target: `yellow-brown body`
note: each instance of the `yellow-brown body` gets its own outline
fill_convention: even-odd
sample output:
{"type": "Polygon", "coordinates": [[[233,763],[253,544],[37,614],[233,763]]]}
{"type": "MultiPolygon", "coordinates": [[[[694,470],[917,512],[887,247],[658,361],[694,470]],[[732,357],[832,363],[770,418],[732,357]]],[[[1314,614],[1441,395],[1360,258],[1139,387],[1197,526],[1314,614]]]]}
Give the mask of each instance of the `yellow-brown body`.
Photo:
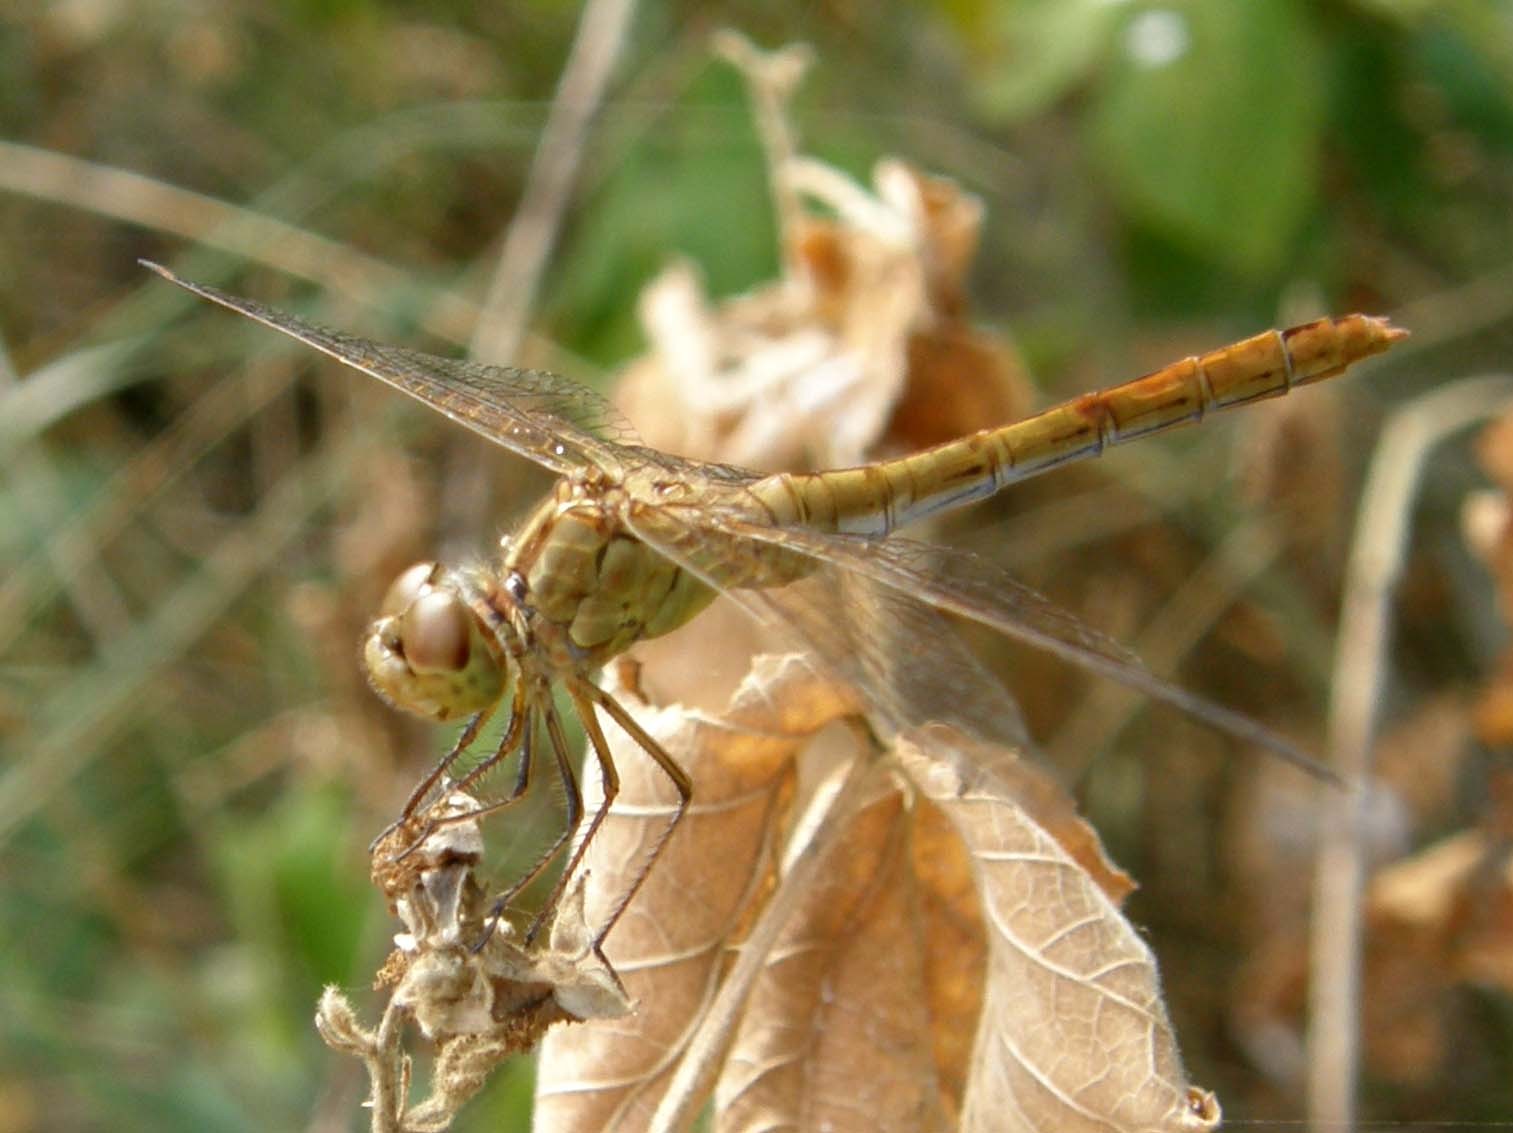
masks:
{"type": "Polygon", "coordinates": [[[506,543],[499,568],[437,573],[431,584],[455,589],[486,628],[469,630],[470,645],[410,687],[393,651],[404,652],[403,635],[390,614],[372,632],[387,648],[367,651],[376,686],[396,703],[439,719],[477,712],[502,696],[507,665],[580,673],[598,667],[636,642],[674,630],[704,610],[718,589],[781,586],[813,570],[815,560],[782,546],[781,537],[761,542],[728,535],[711,516],[778,532],[787,527],[880,537],[911,521],[990,495],[1007,484],[1140,436],[1200,420],[1209,412],[1273,396],[1338,373],[1353,361],[1384,349],[1400,334],[1381,320],[1352,316],[1264,334],[1181,362],[1104,392],[1089,394],[1022,421],[978,433],[910,456],[850,469],[694,484],[650,461],[621,472],[589,467],[563,477],[506,543]],[[643,541],[643,535],[683,558],[685,566],[643,541]]]}
{"type": "MultiPolygon", "coordinates": [[[[150,266],[177,284],[315,347],[427,404],[451,420],[558,473],[558,484],[508,541],[499,564],[458,568],[420,563],[396,579],[363,647],[374,688],[394,705],[437,719],[471,716],[452,750],[415,788],[393,828],[409,844],[388,860],[393,866],[456,813],[436,814],[459,794],[479,799],[468,821],[508,807],[526,792],[538,750],[549,750],[568,806],[563,828],[538,861],[495,901],[494,918],[579,833],[576,850],[525,938],[529,943],[550,917],[616,796],[619,777],[600,722],[601,714],[630,735],[667,776],[679,797],[643,868],[599,927],[591,947],[597,952],[690,803],[692,779],[621,705],[594,684],[591,672],[637,641],[667,633],[696,616],[720,589],[781,587],[830,562],[930,606],[978,620],[1183,708],[1197,717],[1319,769],[1250,721],[1151,678],[1136,662],[1005,577],[956,561],[953,573],[883,537],[911,521],[991,495],[1011,482],[1121,443],[1337,374],[1354,362],[1384,350],[1404,334],[1383,320],[1354,315],[1261,334],[1013,424],[984,431],[896,460],[836,471],[766,476],[686,461],[596,436],[603,408],[592,394],[554,375],[438,358],[345,335],[150,266]],[[570,700],[601,772],[604,800],[581,832],[582,804],[554,689],[570,700]],[[494,710],[510,699],[507,727],[492,753],[458,777],[453,769],[494,710]],[[485,777],[515,753],[520,757],[514,787],[500,797],[480,797],[485,777]]],[[[821,620],[803,628],[821,661],[855,673],[862,697],[886,717],[911,725],[951,716],[950,692],[905,703],[843,652],[848,645],[866,655],[869,614],[891,609],[867,603],[868,610],[814,610],[821,620]]],[[[949,641],[921,642],[950,656],[949,641]]],[[[911,618],[907,601],[891,608],[911,618]]]]}
{"type": "MultiPolygon", "coordinates": [[[[793,526],[880,536],[920,518],[991,494],[1014,481],[1144,435],[1200,420],[1210,412],[1273,396],[1338,373],[1353,361],[1385,348],[1398,334],[1376,319],[1353,316],[1263,334],[1208,354],[1191,358],[1109,390],[1086,395],[1025,420],[978,433],[899,459],[854,468],[807,474],[777,474],[737,488],[711,482],[700,486],[693,505],[768,527],[793,526]]],[[[689,486],[659,481],[654,471],[643,471],[617,486],[594,474],[564,478],[514,536],[503,566],[525,578],[536,611],[567,628],[569,638],[599,664],[638,641],[676,629],[705,608],[714,596],[710,588],[641,542],[620,519],[651,499],[639,522],[657,528],[657,513],[677,514],[689,486]]],[[[721,554],[702,546],[699,559],[711,581],[726,589],[784,584],[805,574],[810,561],[772,545],[729,539],[721,554]]],[[[718,542],[720,533],[705,529],[699,538],[718,542]]]]}

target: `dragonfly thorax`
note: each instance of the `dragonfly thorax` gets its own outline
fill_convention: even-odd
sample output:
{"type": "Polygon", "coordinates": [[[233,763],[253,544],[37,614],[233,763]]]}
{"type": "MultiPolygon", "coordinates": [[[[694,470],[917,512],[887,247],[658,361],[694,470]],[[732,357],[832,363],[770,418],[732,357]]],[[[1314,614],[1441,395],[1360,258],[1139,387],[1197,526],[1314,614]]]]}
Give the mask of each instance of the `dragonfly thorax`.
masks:
{"type": "Polygon", "coordinates": [[[407,569],[392,584],[363,644],[364,663],[371,683],[382,698],[397,707],[441,722],[479,712],[497,702],[503,694],[509,677],[509,661],[497,635],[499,628],[490,629],[471,602],[466,578],[433,562],[421,562],[407,569]]]}
{"type": "Polygon", "coordinates": [[[503,559],[503,575],[520,579],[524,585],[523,602],[533,615],[533,635],[545,649],[556,651],[556,663],[578,662],[589,668],[597,668],[639,640],[658,636],[682,625],[710,603],[714,591],[641,540],[621,519],[628,505],[622,492],[599,483],[565,477],[511,537],[503,559]]]}

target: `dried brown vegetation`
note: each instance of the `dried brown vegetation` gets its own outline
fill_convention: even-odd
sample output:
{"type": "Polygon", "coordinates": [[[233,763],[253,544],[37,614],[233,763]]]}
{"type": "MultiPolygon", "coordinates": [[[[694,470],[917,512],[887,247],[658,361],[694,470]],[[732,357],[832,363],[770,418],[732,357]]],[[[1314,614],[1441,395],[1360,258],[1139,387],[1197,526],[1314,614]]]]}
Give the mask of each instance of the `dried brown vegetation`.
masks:
{"type": "MultiPolygon", "coordinates": [[[[1325,308],[1391,311],[1415,338],[1368,375],[1025,485],[939,534],[995,559],[1183,685],[1249,713],[1321,755],[1352,502],[1380,425],[1398,403],[1507,357],[1513,248],[1510,27],[1482,6],[1388,3],[763,5],[757,35],[811,37],[823,67],[797,96],[767,95],[767,154],[816,152],[769,196],[737,81],[708,57],[708,9],[634,7],[620,54],[601,54],[602,114],[565,135],[546,126],[579,20],[618,5],[384,5],[356,2],[170,7],[79,0],[9,7],[0,18],[0,463],[0,933],[9,959],[0,1050],[0,1124],[19,1129],[352,1129],[369,1084],[359,1060],[325,1051],[307,1019],[320,985],[336,982],[375,1020],[366,987],[395,935],[388,902],[364,882],[367,843],[450,736],[414,728],[375,700],[352,649],[397,570],[425,555],[482,556],[542,485],[518,464],[384,393],[189,304],[134,267],[137,256],[376,339],[449,354],[530,328],[518,350],[494,356],[592,381],[649,342],[624,395],[638,429],[670,447],[785,468],[899,451],[1325,308]],[[581,164],[540,213],[533,152],[554,146],[581,164]],[[536,254],[496,256],[523,212],[536,254]],[[1145,56],[1162,28],[1187,35],[1185,55],[1145,56]],[[928,249],[923,265],[900,252],[901,235],[928,249]]],[[[1402,562],[1363,840],[1372,871],[1364,995],[1341,1015],[1364,1042],[1361,1123],[1505,1122],[1513,1112],[1504,963],[1507,820],[1499,779],[1510,715],[1491,577],[1467,560],[1452,516],[1479,474],[1458,438],[1429,464],[1402,562]]],[[[1212,735],[979,634],[970,645],[1013,689],[1026,721],[1121,865],[1141,882],[1129,912],[1157,956],[1186,1063],[1236,1123],[1306,1118],[1309,887],[1321,824],[1314,787],[1212,735]]],[[[940,1103],[968,1096],[976,1031],[965,1025],[986,986],[986,940],[966,842],[880,746],[840,725],[837,755],[806,746],[774,800],[772,837],[790,845],[835,759],[891,768],[836,826],[921,904],[912,923],[836,860],[837,908],[797,909],[823,941],[834,923],[928,926],[925,969],[921,1004],[879,1004],[880,1037],[923,1012],[940,1103]]],[[[384,1061],[381,1096],[392,1118],[442,1123],[487,1073],[453,1127],[514,1130],[529,1124],[534,1060],[496,1058],[528,1041],[575,973],[541,965],[577,954],[571,901],[535,943],[498,925],[483,960],[423,933],[476,1010],[441,1060],[399,1006],[372,1033],[329,1000],[333,1036],[384,1061]]],[[[644,651],[638,681],[647,704],[722,716],[756,652],[775,649],[739,611],[710,610],[703,643],[644,651]]],[[[498,894],[559,827],[550,791],[486,826],[478,889],[498,894]]],[[[788,1110],[803,1057],[785,1059],[770,1089],[733,1069],[710,1094],[788,1110]]],[[[1496,493],[1478,504],[1480,547],[1506,550],[1506,440],[1488,441],[1496,493]]],[[[737,917],[716,974],[739,965],[759,916],[737,917]]],[[[770,61],[791,92],[803,53],[770,61]]],[[[402,948],[383,978],[426,971],[402,948]]],[[[1066,827],[1029,808],[1069,853],[1066,827]]],[[[767,991],[740,1010],[772,1019],[767,991]]]]}
{"type": "MultiPolygon", "coordinates": [[[[771,1127],[851,1129],[1203,1129],[1218,1124],[1217,1103],[1186,1081],[1161,999],[1154,959],[1116,905],[1130,886],[1059,791],[1011,752],[986,748],[943,726],[927,727],[880,754],[863,730],[829,728],[857,710],[847,690],[817,679],[801,657],[761,657],[724,712],[716,716],[642,701],[629,664],[616,667],[611,688],[701,784],[697,804],[610,943],[638,1012],[627,1018],[553,1030],[542,1048],[537,1103],[543,1129],[682,1128],[711,1097],[719,1130],[771,1127]]],[[[609,821],[589,852],[588,918],[612,904],[672,800],[663,780],[644,770],[628,737],[611,735],[628,775],[609,821]]]]}

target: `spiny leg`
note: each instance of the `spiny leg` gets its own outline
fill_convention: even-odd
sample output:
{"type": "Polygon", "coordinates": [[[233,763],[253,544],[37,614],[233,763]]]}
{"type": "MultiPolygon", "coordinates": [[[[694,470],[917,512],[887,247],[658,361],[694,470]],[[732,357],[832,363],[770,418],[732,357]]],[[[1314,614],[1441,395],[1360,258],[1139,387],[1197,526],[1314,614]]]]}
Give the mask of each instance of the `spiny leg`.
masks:
{"type": "MultiPolygon", "coordinates": [[[[618,778],[604,738],[593,711],[595,705],[603,709],[656,763],[673,784],[679,796],[674,812],[665,829],[646,855],[638,873],[613,908],[608,918],[596,934],[592,947],[595,954],[608,965],[601,949],[604,941],[637,893],[661,855],[674,831],[685,815],[692,797],[692,782],[686,770],[655,740],[636,721],[614,698],[587,680],[578,680],[569,683],[569,691],[584,720],[587,733],[604,770],[607,784],[612,780],[618,788],[618,778]]],[[[582,857],[592,835],[608,811],[611,793],[606,789],[606,801],[597,814],[559,888],[582,857]]]]}
{"type": "MultiPolygon", "coordinates": [[[[567,815],[563,830],[553,842],[523,874],[503,893],[493,901],[485,920],[486,928],[479,940],[472,946],[475,952],[482,950],[498,926],[504,911],[518,894],[536,878],[559,853],[581,820],[582,803],[560,722],[548,690],[541,701],[528,705],[522,714],[524,720],[519,743],[521,762],[514,785],[507,796],[463,813],[435,820],[431,825],[436,828],[462,821],[476,821],[513,804],[527,792],[532,780],[538,722],[544,722],[556,765],[567,797],[567,815]]],[[[488,763],[482,764],[456,785],[462,791],[490,768],[488,763]]],[[[528,945],[540,927],[543,916],[538,914],[526,939],[528,945]]]]}
{"type": "MultiPolygon", "coordinates": [[[[520,765],[515,782],[509,794],[503,798],[468,811],[461,818],[468,821],[477,821],[514,804],[528,791],[531,782],[534,760],[537,713],[534,706],[525,711],[520,741],[520,765]]],[[[515,896],[524,888],[541,868],[539,862],[494,902],[485,920],[486,929],[471,949],[476,953],[482,950],[498,926],[504,910],[515,896]]],[[[434,825],[440,825],[444,819],[434,825]]]]}
{"type": "MultiPolygon", "coordinates": [[[[619,774],[593,710],[593,704],[583,692],[583,687],[594,688],[591,683],[580,678],[569,678],[566,683],[567,691],[583,724],[589,747],[593,752],[601,770],[603,798],[571,857],[527,933],[526,940],[530,942],[556,908],[594,837],[607,815],[619,791],[619,774]]],[[[599,954],[598,940],[594,945],[595,954],[599,954]]]]}
{"type": "MultiPolygon", "coordinates": [[[[494,900],[489,918],[497,918],[516,896],[536,878],[556,855],[571,834],[581,802],[575,809],[572,799],[576,793],[576,783],[569,764],[564,771],[564,745],[553,739],[553,728],[548,715],[543,711],[542,716],[547,719],[548,738],[553,747],[560,778],[564,779],[569,794],[568,811],[563,832],[513,884],[494,900]]],[[[521,776],[517,780],[515,794],[522,794],[529,784],[529,771],[533,758],[534,727],[527,735],[521,776]]],[[[482,810],[484,814],[507,805],[511,800],[505,800],[482,810]]]]}
{"type": "MultiPolygon", "coordinates": [[[[522,733],[528,713],[523,690],[517,687],[508,727],[492,753],[451,786],[451,790],[466,793],[482,778],[522,745],[522,733]]],[[[393,858],[400,861],[414,851],[435,832],[446,827],[471,821],[516,802],[524,792],[529,778],[528,750],[522,758],[522,765],[514,788],[506,798],[466,811],[430,819],[404,849],[393,858]]],[[[455,746],[416,788],[400,817],[374,843],[375,847],[392,831],[407,823],[413,822],[415,812],[443,775],[477,733],[491,713],[491,708],[470,720],[455,746]]]]}
{"type": "Polygon", "coordinates": [[[451,748],[424,778],[416,785],[401,811],[399,817],[381,831],[370,843],[369,850],[370,854],[387,838],[402,826],[410,822],[419,806],[428,796],[436,784],[463,752],[475,739],[494,711],[493,705],[473,715],[467,722],[451,748]]]}
{"type": "MultiPolygon", "coordinates": [[[[534,761],[537,717],[533,711],[531,722],[526,729],[522,743],[520,768],[514,785],[509,796],[475,812],[474,817],[485,816],[493,811],[503,809],[525,794],[532,780],[534,761]]],[[[494,901],[488,918],[490,934],[503,911],[537,874],[541,867],[539,863],[525,873],[494,901]]]]}
{"type": "MultiPolygon", "coordinates": [[[[494,901],[489,917],[495,922],[515,896],[539,876],[574,835],[581,821],[583,805],[581,793],[572,766],[568,746],[556,708],[548,695],[541,710],[554,760],[564,791],[567,812],[562,830],[531,867],[494,901]]],[[[560,899],[564,885],[559,881],[540,910],[533,919],[525,937],[526,945],[532,943],[560,899]]]]}
{"type": "MultiPolygon", "coordinates": [[[[452,790],[467,793],[519,746],[522,750],[522,764],[511,792],[505,799],[485,805],[481,810],[490,811],[515,801],[522,795],[529,778],[529,754],[531,706],[527,702],[524,687],[517,689],[510,721],[505,734],[491,755],[469,771],[452,785],[452,790]]],[[[467,821],[475,817],[477,812],[470,812],[455,821],[467,821]]]]}

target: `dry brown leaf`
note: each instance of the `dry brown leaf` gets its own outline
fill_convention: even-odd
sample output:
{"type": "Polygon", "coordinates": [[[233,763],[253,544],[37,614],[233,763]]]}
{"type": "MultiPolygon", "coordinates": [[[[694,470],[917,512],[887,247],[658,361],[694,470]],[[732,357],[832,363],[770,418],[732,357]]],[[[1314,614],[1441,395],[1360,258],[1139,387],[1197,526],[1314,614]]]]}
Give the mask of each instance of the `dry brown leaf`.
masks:
{"type": "MultiPolygon", "coordinates": [[[[1462,517],[1469,546],[1484,561],[1496,581],[1499,608],[1505,622],[1513,618],[1513,528],[1509,500],[1513,495],[1513,411],[1487,426],[1478,438],[1476,449],[1479,462],[1500,490],[1496,493],[1481,492],[1469,497],[1462,517]]],[[[1499,745],[1513,741],[1513,651],[1505,651],[1489,681],[1474,715],[1478,735],[1488,744],[1499,745]]]]}
{"type": "Polygon", "coordinates": [[[999,797],[1023,810],[1028,819],[1050,835],[1117,907],[1136,887],[1134,881],[1107,856],[1097,832],[1077,813],[1075,803],[1064,787],[1046,770],[1027,761],[1019,752],[978,741],[947,725],[936,723],[917,728],[912,741],[923,750],[938,750],[991,773],[999,797]]]}
{"type": "Polygon", "coordinates": [[[716,1128],[722,1131],[792,1129],[929,1131],[947,1128],[936,1072],[926,975],[925,941],[913,878],[905,797],[895,789],[847,819],[847,829],[825,854],[821,880],[810,892],[778,941],[753,992],[715,1094],[716,1128]]]}
{"type": "Polygon", "coordinates": [[[1458,958],[1462,953],[1458,915],[1471,881],[1486,858],[1485,840],[1476,832],[1461,832],[1377,872],[1366,891],[1367,934],[1362,997],[1369,1066],[1403,1084],[1424,1084],[1435,1079],[1453,1047],[1451,1001],[1446,992],[1459,980],[1458,958]]]}
{"type": "Polygon", "coordinates": [[[1488,852],[1485,839],[1476,831],[1464,831],[1379,871],[1373,879],[1367,892],[1366,903],[1374,918],[1426,935],[1440,936],[1449,930],[1459,893],[1488,852]]]}
{"type": "MultiPolygon", "coordinates": [[[[1128,885],[1052,783],[1014,757],[937,725],[920,729],[897,748],[906,781],[877,763],[869,802],[853,811],[795,825],[787,855],[826,835],[817,869],[765,954],[732,1034],[715,1037],[721,1067],[714,1100],[717,1129],[1003,1129],[1194,1130],[1214,1127],[1218,1106],[1185,1082],[1150,954],[1115,906],[1128,885]]],[[[538,1089],[538,1129],[646,1129],[749,923],[792,880],[779,865],[782,806],[789,798],[800,750],[827,724],[857,707],[794,657],[761,659],[721,721],[680,708],[652,708],[623,686],[620,699],[694,773],[696,807],[606,947],[638,1004],[634,1016],[553,1031],[544,1045],[538,1089]]],[[[610,907],[668,814],[671,792],[621,740],[622,798],[591,852],[590,921],[610,907]]]]}
{"type": "Polygon", "coordinates": [[[1394,859],[1406,851],[1413,831],[1442,827],[1452,815],[1465,764],[1472,727],[1466,694],[1456,688],[1429,696],[1391,724],[1378,740],[1374,754],[1374,773],[1381,786],[1405,810],[1403,840],[1394,846],[1382,839],[1377,848],[1390,850],[1394,859]]]}
{"type": "MultiPolygon", "coordinates": [[[[1373,1072],[1402,1085],[1427,1085],[1440,1077],[1455,1051],[1455,987],[1467,983],[1513,989],[1513,868],[1500,841],[1476,830],[1457,833],[1376,871],[1364,896],[1367,924],[1361,1000],[1366,1063],[1373,1072]]],[[[1305,1055],[1301,1022],[1308,996],[1309,960],[1306,937],[1300,924],[1291,936],[1274,931],[1244,971],[1236,1006],[1236,1027],[1256,1060],[1281,1081],[1300,1079],[1305,1055]]]]}
{"type": "Polygon", "coordinates": [[[1513,413],[1507,413],[1484,428],[1476,443],[1477,459],[1488,475],[1507,493],[1513,493],[1513,413]]]}
{"type": "Polygon", "coordinates": [[[1416,951],[1437,953],[1434,975],[1444,983],[1460,980],[1513,991],[1513,861],[1505,844],[1476,829],[1455,834],[1376,874],[1367,893],[1367,905],[1374,931],[1400,938],[1409,935],[1425,943],[1416,951]]]}
{"type": "Polygon", "coordinates": [[[1499,659],[1476,706],[1473,719],[1477,734],[1484,743],[1495,746],[1504,746],[1513,741],[1513,653],[1508,653],[1499,659]]]}
{"type": "Polygon", "coordinates": [[[638,309],[652,349],[624,371],[615,398],[652,447],[767,471],[851,465],[868,457],[917,449],[1021,417],[1031,402],[1022,364],[1005,340],[969,323],[964,284],[978,245],[983,210],[979,201],[946,179],[929,177],[894,159],[877,163],[871,192],[828,165],[795,155],[780,111],[797,77],[786,51],[765,55],[746,45],[726,55],[741,67],[759,111],[767,113],[768,166],[777,208],[784,274],[770,284],[716,305],[708,301],[695,268],[677,262],[643,290],[638,309]]]}
{"type": "Polygon", "coordinates": [[[1203,1130],[1218,1126],[1218,1108],[1211,1095],[1188,1084],[1161,997],[1155,961],[1141,939],[1087,872],[990,777],[942,741],[944,730],[928,729],[923,736],[900,740],[896,754],[906,774],[925,798],[941,808],[968,851],[985,920],[988,960],[982,1009],[959,1128],[966,1130],[1203,1130]]]}
{"type": "MultiPolygon", "coordinates": [[[[628,662],[612,666],[605,686],[692,775],[697,786],[694,803],[636,899],[605,946],[636,1006],[635,1016],[624,1021],[552,1031],[544,1042],[538,1070],[536,1128],[558,1131],[641,1128],[647,1123],[723,971],[728,955],[774,881],[779,845],[778,830],[793,790],[795,755],[819,729],[856,708],[846,691],[817,679],[805,664],[791,657],[759,659],[721,719],[674,706],[654,709],[639,698],[628,662]]],[[[672,814],[672,786],[625,734],[607,725],[606,732],[622,776],[620,797],[587,854],[589,920],[600,924],[672,814]]]]}
{"type": "Polygon", "coordinates": [[[1005,424],[1025,416],[1033,405],[1022,361],[1007,340],[983,328],[941,320],[912,335],[907,343],[908,357],[905,381],[880,443],[872,449],[876,453],[913,451],[941,444],[984,428],[1005,424]]]}

